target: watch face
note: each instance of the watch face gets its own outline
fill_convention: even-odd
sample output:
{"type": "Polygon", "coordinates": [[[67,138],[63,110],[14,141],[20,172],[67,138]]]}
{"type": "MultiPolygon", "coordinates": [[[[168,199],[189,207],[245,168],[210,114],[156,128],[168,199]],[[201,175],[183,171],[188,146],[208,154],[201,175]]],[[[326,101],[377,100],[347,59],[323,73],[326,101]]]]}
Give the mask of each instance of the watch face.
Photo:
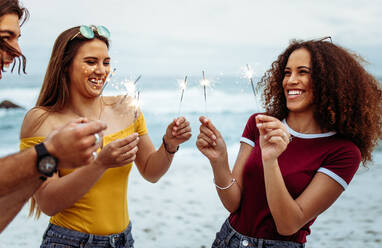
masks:
{"type": "Polygon", "coordinates": [[[39,168],[42,173],[47,174],[51,174],[56,171],[56,163],[55,159],[51,156],[46,156],[42,158],[39,163],[39,168]]]}

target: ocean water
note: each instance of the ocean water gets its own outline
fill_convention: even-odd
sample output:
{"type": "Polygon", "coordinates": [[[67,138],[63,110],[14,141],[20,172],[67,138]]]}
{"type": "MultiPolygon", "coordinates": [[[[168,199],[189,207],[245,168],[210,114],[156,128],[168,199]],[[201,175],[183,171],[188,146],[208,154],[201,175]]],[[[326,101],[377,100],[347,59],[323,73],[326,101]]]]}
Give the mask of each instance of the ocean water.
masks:
{"type": "MultiPolygon", "coordinates": [[[[195,143],[199,127],[199,116],[204,115],[211,119],[222,134],[227,144],[231,167],[235,159],[239,148],[239,140],[247,120],[251,114],[263,110],[259,97],[254,98],[251,87],[247,81],[239,76],[231,77],[222,75],[209,78],[212,82],[212,87],[207,89],[207,101],[204,100],[203,89],[199,84],[200,77],[189,77],[189,83],[180,108],[180,92],[177,81],[183,77],[146,77],[144,74],[136,86],[141,92],[141,107],[146,119],[149,134],[155,146],[159,146],[166,127],[179,113],[190,121],[194,135],[187,143],[182,144],[169,170],[158,183],[152,184],[145,181],[134,167],[130,176],[128,193],[129,211],[133,227],[133,235],[136,241],[135,247],[163,247],[195,248],[210,247],[215,235],[228,214],[220,202],[212,182],[212,172],[208,161],[196,150],[195,143]]],[[[382,170],[380,165],[360,170],[346,192],[333,206],[320,216],[314,225],[306,247],[365,247],[382,247],[382,208],[382,196],[369,190],[379,187],[382,182],[382,170]]],[[[6,74],[0,82],[0,101],[7,99],[25,108],[20,110],[0,110],[0,136],[3,140],[0,144],[0,156],[18,151],[19,131],[24,115],[35,103],[41,86],[42,76],[38,75],[21,76],[6,74]]],[[[0,236],[0,247],[38,247],[49,217],[43,216],[38,221],[27,217],[27,205],[0,236]]],[[[122,94],[114,85],[126,78],[117,74],[113,78],[113,83],[106,88],[105,95],[122,94]]],[[[382,151],[379,146],[374,155],[374,164],[382,164],[382,151]]]]}
{"type": "MultiPolygon", "coordinates": [[[[188,86],[184,93],[182,104],[179,103],[181,94],[177,80],[183,77],[143,77],[137,82],[137,88],[140,92],[140,106],[145,116],[150,136],[155,145],[160,145],[162,136],[166,127],[179,113],[190,121],[193,131],[197,132],[199,124],[198,117],[204,115],[211,119],[224,135],[227,144],[238,140],[245,124],[251,113],[261,111],[260,98],[255,99],[250,85],[247,80],[239,77],[224,77],[220,76],[208,78],[211,82],[211,86],[207,88],[207,101],[204,100],[203,89],[199,82],[200,78],[194,77],[188,77],[188,86]]],[[[20,126],[26,111],[33,107],[37,99],[43,78],[42,76],[20,76],[7,74],[1,82],[0,101],[7,99],[25,108],[24,110],[0,110],[0,133],[7,142],[0,145],[0,154],[5,154],[17,150],[18,137],[20,126]]],[[[120,82],[130,78],[116,74],[104,91],[104,95],[111,95],[124,94],[120,82]]],[[[196,134],[192,139],[182,146],[187,147],[194,147],[196,134]]]]}

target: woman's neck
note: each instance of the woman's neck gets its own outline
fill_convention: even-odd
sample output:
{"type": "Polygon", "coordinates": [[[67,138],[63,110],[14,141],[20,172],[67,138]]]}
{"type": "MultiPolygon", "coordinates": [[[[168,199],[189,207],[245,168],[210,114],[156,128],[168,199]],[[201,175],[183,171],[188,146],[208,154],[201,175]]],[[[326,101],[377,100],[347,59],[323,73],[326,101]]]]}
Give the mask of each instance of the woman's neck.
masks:
{"type": "Polygon", "coordinates": [[[286,116],[286,121],[289,127],[295,131],[301,133],[307,134],[311,134],[324,133],[324,129],[323,131],[315,120],[313,116],[313,113],[309,114],[305,113],[289,113],[287,117],[286,116]]]}

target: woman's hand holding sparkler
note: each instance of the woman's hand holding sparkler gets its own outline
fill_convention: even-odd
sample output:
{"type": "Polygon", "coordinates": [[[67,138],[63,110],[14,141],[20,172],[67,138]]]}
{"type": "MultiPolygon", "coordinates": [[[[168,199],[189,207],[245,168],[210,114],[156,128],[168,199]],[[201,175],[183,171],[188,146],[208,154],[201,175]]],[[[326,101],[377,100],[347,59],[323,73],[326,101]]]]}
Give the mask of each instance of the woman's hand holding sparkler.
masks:
{"type": "Polygon", "coordinates": [[[288,131],[287,128],[281,121],[274,117],[265,115],[257,115],[256,118],[256,123],[260,133],[260,146],[262,155],[262,159],[264,164],[269,161],[274,161],[284,152],[288,145],[291,140],[291,136],[288,131]]]}
{"type": "Polygon", "coordinates": [[[200,129],[200,133],[197,138],[196,145],[199,150],[209,159],[212,165],[217,164],[222,164],[220,163],[228,160],[227,151],[225,141],[220,133],[212,123],[212,122],[202,115],[199,119],[201,123],[200,129]]]}
{"type": "Polygon", "coordinates": [[[190,123],[187,121],[185,117],[179,117],[175,119],[168,125],[168,126],[166,130],[166,134],[164,135],[163,140],[165,144],[168,151],[172,153],[177,151],[179,145],[190,139],[191,135],[192,137],[190,123]]]}
{"type": "Polygon", "coordinates": [[[116,167],[123,166],[132,162],[135,160],[138,149],[139,138],[137,133],[134,133],[122,139],[115,140],[104,147],[102,149],[99,153],[95,161],[95,165],[101,168],[106,169],[116,167]]]}

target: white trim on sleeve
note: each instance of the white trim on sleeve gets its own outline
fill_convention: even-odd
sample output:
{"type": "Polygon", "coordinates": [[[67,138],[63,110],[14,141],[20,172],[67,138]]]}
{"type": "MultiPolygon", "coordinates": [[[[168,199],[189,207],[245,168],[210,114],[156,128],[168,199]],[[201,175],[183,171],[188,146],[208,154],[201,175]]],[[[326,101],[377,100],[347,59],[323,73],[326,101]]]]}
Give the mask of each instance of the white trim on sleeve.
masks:
{"type": "Polygon", "coordinates": [[[240,142],[243,142],[253,147],[255,146],[255,142],[254,142],[251,140],[247,138],[243,137],[241,137],[240,140],[240,142]]]}
{"type": "Polygon", "coordinates": [[[318,171],[319,172],[323,173],[327,175],[333,179],[341,185],[344,189],[344,190],[346,189],[348,185],[345,180],[344,180],[339,176],[333,172],[326,168],[322,167],[320,167],[318,171]]]}

